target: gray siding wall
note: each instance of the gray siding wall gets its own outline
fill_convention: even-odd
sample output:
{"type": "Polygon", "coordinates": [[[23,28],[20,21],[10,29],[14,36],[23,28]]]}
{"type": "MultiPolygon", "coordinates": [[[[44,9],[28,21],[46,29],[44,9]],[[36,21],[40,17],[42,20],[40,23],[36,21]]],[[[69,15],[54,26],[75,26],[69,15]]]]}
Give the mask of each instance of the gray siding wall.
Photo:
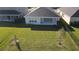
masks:
{"type": "Polygon", "coordinates": [[[71,17],[71,21],[70,22],[78,21],[77,22],[79,21],[79,17],[71,17]]]}

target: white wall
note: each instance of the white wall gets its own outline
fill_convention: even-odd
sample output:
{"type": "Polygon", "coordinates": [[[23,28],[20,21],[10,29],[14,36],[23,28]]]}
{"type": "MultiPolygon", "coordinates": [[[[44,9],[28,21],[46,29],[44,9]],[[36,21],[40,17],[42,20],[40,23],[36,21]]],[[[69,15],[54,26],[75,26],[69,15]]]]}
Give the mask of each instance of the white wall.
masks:
{"type": "Polygon", "coordinates": [[[25,20],[26,24],[32,24],[45,25],[57,25],[57,20],[58,22],[60,18],[58,17],[54,17],[53,22],[51,23],[40,23],[41,21],[40,17],[34,17],[36,18],[32,17],[34,18],[30,17],[32,18],[25,17],[25,20]],[[30,23],[29,20],[35,20],[38,21],[34,23],[30,23]]]}
{"type": "Polygon", "coordinates": [[[27,24],[40,24],[40,18],[27,18],[29,17],[25,18],[26,25],[27,24]],[[34,23],[35,22],[31,23],[28,21],[33,20],[38,21],[34,23]]]}

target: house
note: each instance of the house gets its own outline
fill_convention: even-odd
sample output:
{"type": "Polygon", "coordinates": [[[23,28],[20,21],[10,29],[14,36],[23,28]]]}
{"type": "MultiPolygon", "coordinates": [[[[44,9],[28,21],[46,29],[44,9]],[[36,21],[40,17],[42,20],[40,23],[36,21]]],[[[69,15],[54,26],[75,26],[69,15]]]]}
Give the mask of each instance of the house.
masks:
{"type": "Polygon", "coordinates": [[[21,13],[21,15],[26,15],[28,12],[28,8],[26,7],[0,7],[0,10],[15,10],[21,13]]]}
{"type": "Polygon", "coordinates": [[[20,14],[21,13],[15,10],[0,10],[0,21],[14,21],[15,19],[19,17],[20,14]]]}
{"type": "Polygon", "coordinates": [[[50,8],[44,7],[39,7],[37,8],[36,8],[26,15],[25,16],[24,15],[26,24],[30,24],[41,25],[57,25],[58,20],[59,22],[60,17],[54,12],[49,9],[50,8]]]}
{"type": "Polygon", "coordinates": [[[56,13],[66,21],[66,23],[71,24],[72,23],[79,22],[79,7],[60,7],[62,8],[58,8],[56,11],[56,13]]]}
{"type": "Polygon", "coordinates": [[[26,14],[27,14],[27,8],[23,7],[0,7],[0,21],[7,21],[12,22],[10,21],[15,21],[15,19],[22,17],[26,14]]]}

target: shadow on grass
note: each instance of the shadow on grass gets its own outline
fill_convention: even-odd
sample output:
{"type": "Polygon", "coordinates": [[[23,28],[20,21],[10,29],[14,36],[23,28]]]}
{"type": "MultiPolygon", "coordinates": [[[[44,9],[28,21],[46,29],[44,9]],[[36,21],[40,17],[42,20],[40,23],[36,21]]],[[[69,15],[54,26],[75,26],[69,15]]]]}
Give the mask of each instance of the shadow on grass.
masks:
{"type": "Polygon", "coordinates": [[[31,30],[42,31],[56,31],[60,29],[61,28],[59,24],[57,25],[33,25],[22,23],[9,22],[0,22],[0,27],[9,27],[22,28],[31,28],[31,30]]]}
{"type": "Polygon", "coordinates": [[[74,41],[79,48],[79,38],[72,32],[75,31],[74,28],[71,28],[73,27],[69,25],[63,20],[61,20],[61,23],[65,31],[67,31],[70,36],[74,41]]]}
{"type": "Polygon", "coordinates": [[[70,32],[68,31],[72,32],[70,31],[75,31],[74,28],[71,28],[73,27],[68,24],[62,19],[60,19],[60,23],[62,27],[63,27],[65,31],[70,32]]]}
{"type": "Polygon", "coordinates": [[[23,51],[22,50],[19,43],[17,42],[16,41],[16,45],[19,51],[23,51]]]}
{"type": "Polygon", "coordinates": [[[18,39],[15,34],[13,40],[15,42],[16,46],[19,51],[22,51],[19,40],[18,39]]]}
{"type": "Polygon", "coordinates": [[[36,24],[35,26],[31,26],[31,30],[44,31],[56,31],[60,28],[59,27],[54,25],[55,26],[49,25],[39,25],[37,26],[36,24]]]}

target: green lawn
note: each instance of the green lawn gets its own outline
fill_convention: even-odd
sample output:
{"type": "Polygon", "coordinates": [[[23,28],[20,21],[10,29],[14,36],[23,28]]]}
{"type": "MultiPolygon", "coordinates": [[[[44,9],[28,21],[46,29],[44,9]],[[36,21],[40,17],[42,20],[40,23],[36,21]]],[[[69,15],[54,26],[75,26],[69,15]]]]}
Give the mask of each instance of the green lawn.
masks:
{"type": "Polygon", "coordinates": [[[73,27],[74,29],[73,33],[74,33],[78,40],[79,40],[79,28],[73,27]]]}
{"type": "Polygon", "coordinates": [[[79,51],[79,28],[75,27],[72,27],[74,31],[71,32],[72,38],[72,39],[77,46],[79,51]]]}
{"type": "Polygon", "coordinates": [[[72,27],[74,28],[73,34],[74,33],[78,38],[79,36],[79,28],[72,27]]]}
{"type": "Polygon", "coordinates": [[[12,45],[12,40],[16,34],[17,39],[19,40],[20,46],[22,50],[26,50],[29,51],[27,50],[32,51],[48,51],[52,50],[50,51],[55,50],[59,50],[57,51],[62,50],[60,51],[67,50],[77,50],[75,47],[75,46],[71,40],[69,40],[68,36],[65,37],[64,35],[63,42],[63,43],[66,47],[67,48],[63,47],[58,47],[57,44],[57,39],[58,31],[46,31],[42,30],[44,31],[36,30],[31,30],[31,28],[22,28],[8,27],[0,27],[0,50],[4,50],[7,51],[5,50],[13,51],[17,51],[18,50],[16,46],[17,45],[12,45]]]}

